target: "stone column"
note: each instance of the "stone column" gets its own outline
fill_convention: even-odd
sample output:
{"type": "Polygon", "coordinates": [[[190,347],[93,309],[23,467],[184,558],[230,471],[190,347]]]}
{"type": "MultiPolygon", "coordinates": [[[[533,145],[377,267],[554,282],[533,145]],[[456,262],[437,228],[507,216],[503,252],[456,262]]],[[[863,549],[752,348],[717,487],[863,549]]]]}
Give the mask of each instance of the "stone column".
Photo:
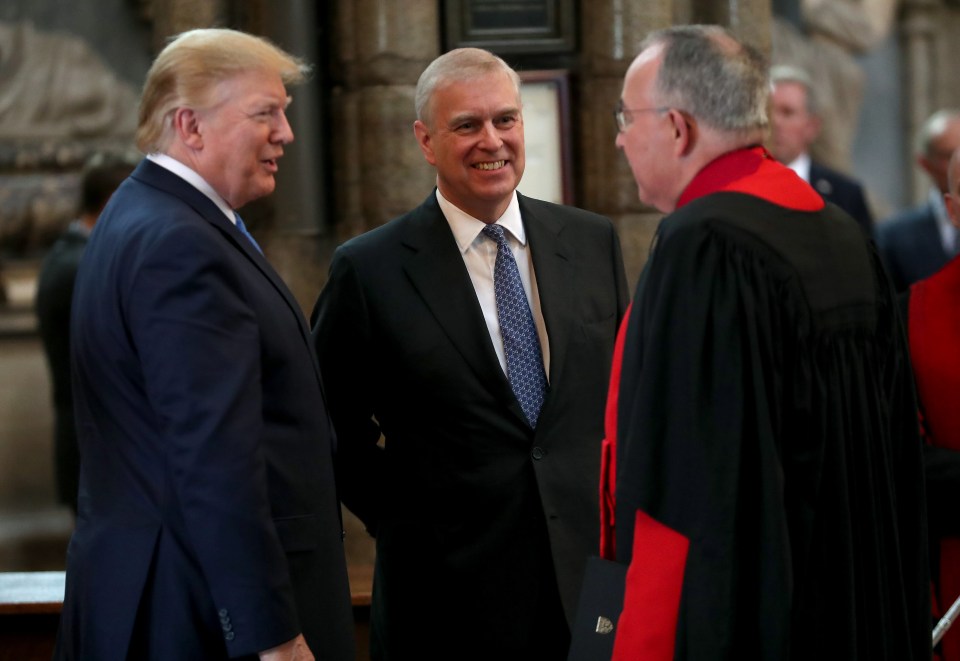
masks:
{"type": "Polygon", "coordinates": [[[669,0],[646,0],[642,2],[630,2],[623,0],[593,0],[588,11],[582,9],[580,18],[582,53],[578,117],[575,123],[579,125],[578,205],[611,217],[616,224],[623,248],[628,282],[634,284],[646,259],[649,245],[661,215],[640,203],[635,184],[625,158],[615,145],[616,131],[613,110],[621,94],[623,78],[628,67],[638,52],[640,43],[649,31],[666,27],[673,23],[673,3],[669,0]]]}
{"type": "Polygon", "coordinates": [[[382,224],[419,204],[433,187],[435,173],[424,160],[413,136],[415,86],[420,73],[440,52],[439,16],[436,2],[429,0],[339,0],[336,9],[337,50],[332,105],[334,169],[335,231],[337,239],[343,240],[382,224]]]}
{"type": "MultiPolygon", "coordinates": [[[[905,0],[902,9],[901,30],[904,59],[903,70],[903,96],[905,104],[905,121],[904,132],[907,137],[904,162],[913,164],[915,158],[914,137],[925,120],[936,110],[937,92],[936,88],[937,72],[935,66],[939,8],[940,3],[935,0],[905,0]]],[[[918,168],[910,167],[911,175],[908,184],[908,198],[915,204],[925,199],[929,185],[927,175],[918,168]]]]}
{"type": "Polygon", "coordinates": [[[740,38],[768,55],[770,51],[771,27],[771,0],[729,0],[725,2],[716,2],[716,0],[691,0],[692,22],[718,24],[728,27],[740,38]]]}

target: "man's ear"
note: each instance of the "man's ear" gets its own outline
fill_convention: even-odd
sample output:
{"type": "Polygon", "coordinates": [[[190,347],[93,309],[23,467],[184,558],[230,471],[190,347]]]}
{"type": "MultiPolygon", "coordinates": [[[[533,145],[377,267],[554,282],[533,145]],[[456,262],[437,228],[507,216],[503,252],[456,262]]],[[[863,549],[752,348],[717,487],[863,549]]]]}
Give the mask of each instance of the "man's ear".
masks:
{"type": "Polygon", "coordinates": [[[175,109],[172,121],[174,129],[181,142],[192,149],[201,149],[203,146],[203,139],[199,124],[199,118],[195,110],[190,108],[183,107],[175,109]]]}
{"type": "Polygon", "coordinates": [[[686,156],[693,150],[699,137],[698,132],[698,128],[695,121],[685,113],[680,110],[671,108],[667,111],[669,120],[671,122],[674,133],[674,137],[675,153],[679,156],[686,156]]]}
{"type": "Polygon", "coordinates": [[[417,142],[427,162],[432,165],[436,165],[436,159],[432,148],[430,131],[426,124],[420,120],[415,120],[413,127],[417,142]]]}

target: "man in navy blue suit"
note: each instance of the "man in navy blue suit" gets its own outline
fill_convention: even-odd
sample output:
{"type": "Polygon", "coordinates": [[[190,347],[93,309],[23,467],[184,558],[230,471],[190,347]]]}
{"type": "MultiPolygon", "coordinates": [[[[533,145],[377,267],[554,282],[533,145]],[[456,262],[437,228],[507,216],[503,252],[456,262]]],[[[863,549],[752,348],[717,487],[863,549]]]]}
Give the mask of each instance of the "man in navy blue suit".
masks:
{"type": "Polygon", "coordinates": [[[772,68],[770,74],[772,87],[770,120],[771,124],[770,151],[776,159],[793,170],[816,190],[825,201],[835,204],[854,218],[868,236],[872,233],[873,219],[861,185],[852,178],[812,160],[808,150],[819,135],[821,123],[814,87],[809,76],[804,70],[792,66],[780,65],[772,68]]]}
{"type": "Polygon", "coordinates": [[[72,318],[76,408],[82,462],[77,527],[69,547],[66,589],[56,659],[314,659],[354,659],[353,634],[340,520],[332,469],[333,437],[308,330],[298,304],[245,229],[235,209],[274,190],[278,160],[294,137],[286,118],[287,85],[303,80],[304,64],[262,39],[226,29],[184,32],[161,52],[148,74],[141,103],[137,142],[147,156],[115,194],[92,234],[78,273],[72,318]]]}
{"type": "Polygon", "coordinates": [[[928,175],[933,185],[926,202],[896,214],[876,227],[876,240],[881,256],[898,291],[904,291],[913,283],[926,278],[939,270],[957,253],[958,231],[951,223],[944,202],[944,195],[949,191],[947,173],[950,157],[960,146],[960,110],[939,110],[929,117],[921,128],[916,141],[917,163],[928,175]]]}

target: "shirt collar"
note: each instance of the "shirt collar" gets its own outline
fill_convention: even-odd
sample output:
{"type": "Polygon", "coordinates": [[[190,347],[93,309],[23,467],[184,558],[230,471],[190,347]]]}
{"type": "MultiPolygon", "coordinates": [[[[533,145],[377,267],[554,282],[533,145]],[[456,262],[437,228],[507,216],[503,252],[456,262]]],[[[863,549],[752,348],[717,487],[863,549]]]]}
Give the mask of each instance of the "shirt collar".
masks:
{"type": "MultiPolygon", "coordinates": [[[[461,253],[465,253],[479,236],[486,224],[461,210],[443,196],[437,188],[436,195],[440,207],[450,227],[461,253]]],[[[496,220],[496,224],[500,225],[516,238],[521,246],[525,246],[526,242],[525,232],[522,221],[516,191],[514,191],[507,207],[501,217],[496,220]]]]}
{"type": "Polygon", "coordinates": [[[146,156],[147,159],[170,171],[192,185],[209,198],[225,215],[231,223],[236,224],[235,212],[227,203],[200,174],[180,161],[164,153],[151,153],[146,156]]]}
{"type": "Polygon", "coordinates": [[[808,153],[804,152],[786,166],[794,171],[799,177],[805,181],[810,182],[811,159],[808,153]]]}

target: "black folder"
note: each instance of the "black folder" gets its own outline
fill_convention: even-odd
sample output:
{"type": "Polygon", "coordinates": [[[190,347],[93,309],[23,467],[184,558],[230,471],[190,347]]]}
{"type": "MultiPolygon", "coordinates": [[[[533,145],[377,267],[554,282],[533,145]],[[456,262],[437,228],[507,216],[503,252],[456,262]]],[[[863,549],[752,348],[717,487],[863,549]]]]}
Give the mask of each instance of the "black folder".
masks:
{"type": "Polygon", "coordinates": [[[571,647],[567,661],[605,661],[610,659],[612,655],[617,623],[623,606],[627,565],[595,557],[590,557],[587,562],[585,575],[571,636],[571,647]]]}

